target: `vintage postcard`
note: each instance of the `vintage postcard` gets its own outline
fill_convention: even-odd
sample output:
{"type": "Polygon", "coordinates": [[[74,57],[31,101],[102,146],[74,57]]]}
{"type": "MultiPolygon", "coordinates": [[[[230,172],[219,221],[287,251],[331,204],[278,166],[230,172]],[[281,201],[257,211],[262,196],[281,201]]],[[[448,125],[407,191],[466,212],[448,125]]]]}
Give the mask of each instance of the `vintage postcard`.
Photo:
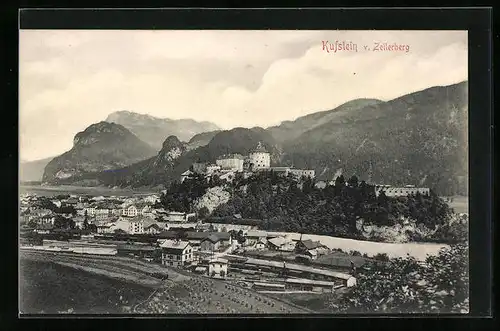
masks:
{"type": "Polygon", "coordinates": [[[340,314],[469,313],[468,197],[468,31],[293,30],[19,30],[19,97],[20,195],[19,200],[20,314],[340,314]]]}

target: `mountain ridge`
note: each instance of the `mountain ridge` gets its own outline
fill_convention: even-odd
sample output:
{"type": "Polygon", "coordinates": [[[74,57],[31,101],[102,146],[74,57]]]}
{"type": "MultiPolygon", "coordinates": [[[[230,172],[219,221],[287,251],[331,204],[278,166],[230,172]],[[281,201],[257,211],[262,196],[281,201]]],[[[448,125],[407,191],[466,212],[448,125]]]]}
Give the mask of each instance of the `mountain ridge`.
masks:
{"type": "Polygon", "coordinates": [[[118,124],[101,121],[101,122],[93,124],[75,135],[73,141],[73,147],[68,151],[52,159],[45,167],[42,179],[45,182],[56,182],[61,179],[67,179],[84,173],[107,170],[115,168],[119,168],[142,160],[155,154],[155,151],[149,146],[124,127],[118,124]]]}
{"type": "Polygon", "coordinates": [[[355,174],[362,179],[374,183],[400,185],[411,184],[428,186],[445,195],[468,194],[467,147],[467,125],[468,105],[467,98],[468,80],[459,83],[445,86],[434,86],[386,101],[375,99],[356,99],[329,110],[311,114],[265,129],[260,127],[210,131],[196,134],[186,143],[174,135],[167,136],[156,156],[123,167],[85,175],[89,179],[97,180],[100,185],[128,187],[154,186],[166,186],[179,178],[181,173],[188,169],[193,162],[202,161],[213,162],[217,156],[228,153],[247,154],[260,140],[271,152],[273,164],[315,169],[319,180],[330,180],[340,173],[355,174]]]}
{"type": "Polygon", "coordinates": [[[168,137],[172,135],[176,136],[182,141],[188,141],[197,134],[212,131],[219,130],[219,127],[214,123],[206,121],[198,121],[191,119],[180,119],[176,120],[167,118],[160,118],[146,114],[141,114],[125,110],[112,112],[108,115],[105,121],[122,125],[136,135],[140,139],[147,143],[157,151],[161,150],[161,143],[168,137]]]}

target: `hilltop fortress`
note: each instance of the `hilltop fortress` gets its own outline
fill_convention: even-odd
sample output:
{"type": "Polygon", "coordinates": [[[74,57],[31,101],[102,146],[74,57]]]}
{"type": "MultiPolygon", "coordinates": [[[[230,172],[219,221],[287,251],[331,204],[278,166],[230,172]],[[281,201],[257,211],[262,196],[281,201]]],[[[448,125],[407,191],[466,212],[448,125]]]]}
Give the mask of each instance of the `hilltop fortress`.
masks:
{"type": "Polygon", "coordinates": [[[315,171],[308,169],[298,169],[291,167],[285,167],[281,166],[271,167],[271,159],[270,154],[260,142],[246,157],[240,154],[229,154],[221,156],[216,159],[215,164],[212,163],[200,162],[193,163],[190,169],[181,174],[181,182],[190,177],[196,174],[205,175],[209,180],[213,175],[217,175],[222,180],[226,180],[231,183],[237,173],[241,173],[246,178],[256,173],[264,171],[272,171],[280,175],[286,176],[290,175],[299,180],[304,177],[315,178],[315,171]]]}

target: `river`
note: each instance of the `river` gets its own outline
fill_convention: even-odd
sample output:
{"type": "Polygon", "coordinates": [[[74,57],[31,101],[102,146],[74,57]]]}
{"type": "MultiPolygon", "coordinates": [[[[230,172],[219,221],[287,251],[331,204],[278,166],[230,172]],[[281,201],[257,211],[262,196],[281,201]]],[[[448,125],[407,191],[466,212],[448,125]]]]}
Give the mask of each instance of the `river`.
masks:
{"type": "Polygon", "coordinates": [[[32,194],[34,193],[40,196],[48,196],[72,194],[79,195],[102,196],[131,196],[135,195],[158,194],[160,193],[158,191],[148,190],[115,189],[102,187],[92,187],[70,186],[48,186],[26,185],[19,185],[19,194],[25,194],[27,193],[32,194]]]}

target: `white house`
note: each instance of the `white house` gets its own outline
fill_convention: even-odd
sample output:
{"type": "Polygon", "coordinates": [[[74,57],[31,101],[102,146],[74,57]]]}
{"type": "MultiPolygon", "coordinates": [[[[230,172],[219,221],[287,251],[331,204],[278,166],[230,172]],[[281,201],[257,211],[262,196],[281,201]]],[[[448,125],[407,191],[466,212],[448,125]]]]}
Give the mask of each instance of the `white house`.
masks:
{"type": "Polygon", "coordinates": [[[266,248],[267,241],[266,238],[259,238],[259,240],[255,243],[254,248],[258,250],[261,250],[266,248]]]}
{"type": "Polygon", "coordinates": [[[116,229],[121,229],[126,232],[130,234],[143,234],[144,232],[144,219],[141,217],[127,218],[123,218],[122,216],[116,223],[116,229]]]}
{"type": "Polygon", "coordinates": [[[209,261],[209,276],[216,278],[226,278],[228,273],[228,261],[225,259],[217,258],[209,261]]]}
{"type": "Polygon", "coordinates": [[[138,215],[138,209],[133,205],[129,205],[131,206],[125,207],[122,210],[122,214],[123,216],[134,217],[138,215]]]}
{"type": "Polygon", "coordinates": [[[148,196],[144,198],[144,202],[151,204],[154,204],[160,200],[160,198],[156,195],[151,195],[149,196],[148,196]]]}
{"type": "Polygon", "coordinates": [[[91,206],[87,206],[84,208],[84,212],[86,212],[88,216],[94,217],[95,215],[96,210],[95,206],[89,205],[91,206]]]}
{"type": "Polygon", "coordinates": [[[193,251],[191,246],[188,241],[172,240],[168,239],[163,241],[160,245],[162,252],[162,264],[165,265],[179,267],[189,264],[193,261],[193,251]]]}
{"type": "Polygon", "coordinates": [[[357,282],[356,278],[354,277],[350,277],[348,278],[343,281],[344,285],[344,286],[349,287],[351,287],[356,286],[357,282]]]}
{"type": "Polygon", "coordinates": [[[49,225],[54,225],[55,219],[54,215],[49,214],[47,215],[42,216],[37,219],[37,224],[42,225],[51,224],[49,225]]]}
{"type": "Polygon", "coordinates": [[[167,213],[166,218],[168,222],[187,222],[190,217],[196,216],[196,214],[194,213],[187,213],[172,211],[171,211],[167,213]]]}
{"type": "Polygon", "coordinates": [[[115,223],[106,223],[108,224],[103,224],[97,225],[97,233],[102,234],[104,234],[113,233],[117,228],[115,223]]]}
{"type": "Polygon", "coordinates": [[[292,168],[291,170],[290,168],[290,173],[294,176],[298,178],[305,177],[314,178],[315,176],[315,172],[314,170],[306,169],[296,169],[292,168]]]}
{"type": "Polygon", "coordinates": [[[104,207],[97,207],[99,208],[95,208],[95,210],[94,214],[97,220],[104,220],[108,218],[110,214],[110,210],[108,208],[104,207]]]}

